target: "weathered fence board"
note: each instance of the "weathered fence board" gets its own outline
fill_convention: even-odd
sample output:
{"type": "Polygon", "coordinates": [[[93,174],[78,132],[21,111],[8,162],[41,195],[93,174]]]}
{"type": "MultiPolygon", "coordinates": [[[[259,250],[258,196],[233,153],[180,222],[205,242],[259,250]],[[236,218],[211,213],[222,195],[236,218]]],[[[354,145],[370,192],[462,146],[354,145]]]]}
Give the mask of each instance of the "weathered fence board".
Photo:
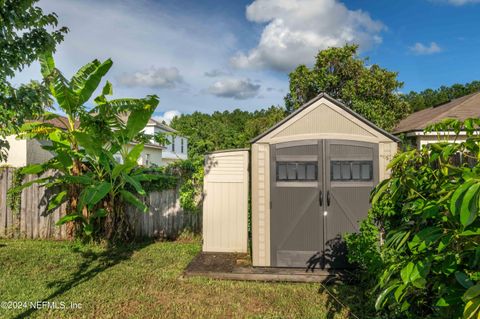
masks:
{"type": "MultiPolygon", "coordinates": [[[[20,205],[18,212],[12,211],[7,202],[7,192],[12,186],[15,168],[0,168],[0,237],[43,239],[67,239],[66,225],[56,226],[56,222],[68,212],[66,202],[52,212],[47,212],[48,202],[54,196],[48,190],[35,184],[23,190],[21,196],[20,205]]],[[[165,238],[175,238],[184,230],[189,230],[198,233],[201,229],[201,214],[186,212],[180,208],[178,189],[172,189],[159,192],[153,192],[146,196],[145,201],[150,210],[146,213],[142,213],[131,207],[126,209],[137,237],[165,238]]],[[[36,176],[27,176],[23,182],[27,182],[37,178],[36,176]]],[[[54,172],[48,172],[46,176],[51,176],[54,172]]]]}

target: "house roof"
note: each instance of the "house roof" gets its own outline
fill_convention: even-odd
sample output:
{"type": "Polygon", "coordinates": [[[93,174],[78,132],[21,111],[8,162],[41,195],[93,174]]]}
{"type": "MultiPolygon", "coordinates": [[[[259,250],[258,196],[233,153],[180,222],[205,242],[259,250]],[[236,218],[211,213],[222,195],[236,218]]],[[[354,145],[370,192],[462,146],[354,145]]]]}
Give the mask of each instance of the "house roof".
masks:
{"type": "Polygon", "coordinates": [[[415,131],[423,131],[428,125],[439,122],[447,118],[454,118],[460,120],[464,120],[472,117],[476,118],[480,117],[480,92],[476,92],[450,101],[440,105],[432,107],[413,113],[402,120],[393,130],[394,134],[405,133],[415,131]]]}
{"type": "Polygon", "coordinates": [[[323,92],[318,95],[303,105],[295,111],[272,127],[265,132],[259,135],[250,141],[252,143],[256,142],[268,134],[284,124],[299,113],[303,111],[311,106],[316,102],[323,98],[329,101],[350,114],[359,120],[391,139],[396,142],[400,142],[400,139],[379,127],[352,110],[350,108],[340,101],[323,92]]]}
{"type": "MultiPolygon", "coordinates": [[[[68,122],[68,118],[60,115],[57,117],[59,118],[55,118],[47,120],[38,119],[37,121],[41,121],[45,123],[48,123],[58,128],[66,130],[67,128],[68,122]]],[[[164,149],[167,147],[158,144],[150,143],[144,143],[144,146],[150,148],[160,149],[164,149]]],[[[75,121],[75,126],[78,127],[80,123],[79,121],[75,121]]],[[[135,144],[137,143],[133,143],[131,144],[135,144]]]]}
{"type": "MultiPolygon", "coordinates": [[[[43,120],[42,118],[35,120],[29,121],[32,122],[36,122],[41,121],[41,122],[50,124],[58,128],[66,130],[68,128],[67,126],[69,122],[67,117],[61,116],[59,114],[58,118],[49,119],[47,120],[43,120]]],[[[79,123],[80,122],[76,121],[75,126],[78,127],[79,123]]]]}
{"type": "Polygon", "coordinates": [[[156,126],[168,132],[177,133],[177,131],[169,126],[165,124],[151,118],[147,124],[147,125],[151,125],[156,126]]]}

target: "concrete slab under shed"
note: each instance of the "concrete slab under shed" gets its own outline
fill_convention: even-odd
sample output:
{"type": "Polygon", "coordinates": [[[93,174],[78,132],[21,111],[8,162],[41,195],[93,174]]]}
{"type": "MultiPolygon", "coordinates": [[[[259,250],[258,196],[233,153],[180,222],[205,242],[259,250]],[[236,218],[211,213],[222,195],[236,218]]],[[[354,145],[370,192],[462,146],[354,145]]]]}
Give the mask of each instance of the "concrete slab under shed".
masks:
{"type": "Polygon", "coordinates": [[[305,268],[290,268],[256,267],[251,266],[250,258],[247,254],[225,253],[210,253],[202,252],[193,259],[184,272],[184,277],[201,276],[215,279],[234,280],[259,281],[286,282],[320,282],[325,283],[340,280],[341,282],[345,274],[341,272],[328,270],[316,269],[312,271],[305,268]]]}

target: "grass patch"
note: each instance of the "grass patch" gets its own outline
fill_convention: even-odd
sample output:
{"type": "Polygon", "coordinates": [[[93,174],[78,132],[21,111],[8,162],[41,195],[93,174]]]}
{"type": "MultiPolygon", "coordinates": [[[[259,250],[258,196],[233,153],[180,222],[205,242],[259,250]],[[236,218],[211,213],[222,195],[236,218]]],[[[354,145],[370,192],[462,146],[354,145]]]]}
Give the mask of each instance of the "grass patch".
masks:
{"type": "MultiPolygon", "coordinates": [[[[94,245],[82,245],[70,242],[19,240],[0,240],[0,301],[50,301],[59,305],[63,302],[69,307],[71,302],[81,304],[81,309],[0,309],[0,318],[153,318],[222,318],[229,317],[272,318],[348,318],[349,309],[339,309],[328,294],[320,290],[319,284],[268,283],[212,280],[205,278],[181,278],[182,271],[202,247],[197,241],[167,242],[142,242],[112,249],[94,245]]],[[[352,296],[358,294],[353,289],[336,286],[334,290],[345,291],[352,296]]]]}

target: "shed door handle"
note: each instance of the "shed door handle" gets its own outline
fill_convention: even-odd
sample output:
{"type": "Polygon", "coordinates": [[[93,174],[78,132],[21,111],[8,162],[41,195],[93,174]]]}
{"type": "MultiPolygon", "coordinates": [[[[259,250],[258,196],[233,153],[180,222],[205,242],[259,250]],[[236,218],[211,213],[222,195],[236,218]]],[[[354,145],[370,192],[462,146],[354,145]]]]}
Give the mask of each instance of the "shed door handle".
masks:
{"type": "Polygon", "coordinates": [[[319,192],[319,205],[322,206],[323,206],[323,194],[321,189],[319,192]]]}
{"type": "Polygon", "coordinates": [[[327,205],[329,208],[330,204],[330,191],[327,191],[327,205]]]}

